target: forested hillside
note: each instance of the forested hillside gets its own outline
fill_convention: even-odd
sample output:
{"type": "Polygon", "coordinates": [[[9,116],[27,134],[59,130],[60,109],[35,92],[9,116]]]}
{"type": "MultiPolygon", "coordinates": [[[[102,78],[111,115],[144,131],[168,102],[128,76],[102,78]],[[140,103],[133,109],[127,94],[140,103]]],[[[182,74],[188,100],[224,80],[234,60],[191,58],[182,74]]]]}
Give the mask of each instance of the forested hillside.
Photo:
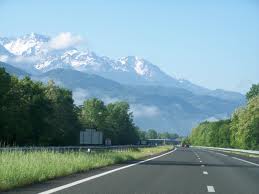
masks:
{"type": "Polygon", "coordinates": [[[197,127],[193,129],[191,134],[189,137],[189,141],[194,145],[199,145],[221,147],[229,147],[245,149],[259,149],[259,84],[252,86],[250,90],[247,94],[247,103],[245,107],[241,107],[234,112],[230,120],[222,120],[214,122],[203,122],[197,127]]]}

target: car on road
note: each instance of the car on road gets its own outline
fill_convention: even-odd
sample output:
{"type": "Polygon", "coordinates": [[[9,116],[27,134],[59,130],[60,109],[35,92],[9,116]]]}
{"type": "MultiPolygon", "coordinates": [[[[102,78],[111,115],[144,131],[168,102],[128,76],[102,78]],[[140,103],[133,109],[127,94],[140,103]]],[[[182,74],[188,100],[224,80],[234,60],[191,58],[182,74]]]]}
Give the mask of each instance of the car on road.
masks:
{"type": "Polygon", "coordinates": [[[181,147],[188,148],[189,148],[189,144],[182,144],[181,147]]]}

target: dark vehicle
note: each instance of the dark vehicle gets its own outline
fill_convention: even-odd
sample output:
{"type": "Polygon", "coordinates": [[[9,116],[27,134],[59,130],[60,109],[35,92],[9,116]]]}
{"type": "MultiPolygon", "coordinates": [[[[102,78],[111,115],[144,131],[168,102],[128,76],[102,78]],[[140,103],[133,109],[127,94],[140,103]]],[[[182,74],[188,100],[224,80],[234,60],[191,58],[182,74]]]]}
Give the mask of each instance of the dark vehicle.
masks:
{"type": "Polygon", "coordinates": [[[189,148],[189,144],[181,144],[181,147],[188,148],[189,148]]]}

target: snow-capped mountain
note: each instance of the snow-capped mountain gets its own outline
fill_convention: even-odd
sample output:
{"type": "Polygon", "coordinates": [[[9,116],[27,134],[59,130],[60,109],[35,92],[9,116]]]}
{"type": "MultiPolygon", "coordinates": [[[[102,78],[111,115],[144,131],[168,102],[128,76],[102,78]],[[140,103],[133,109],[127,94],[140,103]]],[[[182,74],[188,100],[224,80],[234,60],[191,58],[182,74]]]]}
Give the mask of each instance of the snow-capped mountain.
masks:
{"type": "Polygon", "coordinates": [[[45,45],[50,39],[49,37],[41,35],[34,33],[30,33],[32,34],[28,34],[21,37],[15,38],[0,38],[0,43],[11,53],[18,56],[35,56],[44,54],[46,51],[45,45]]]}
{"type": "Polygon", "coordinates": [[[137,85],[159,85],[169,87],[182,88],[190,91],[196,94],[203,95],[219,96],[226,99],[230,96],[240,100],[244,97],[240,94],[236,93],[228,93],[224,91],[225,95],[221,95],[223,91],[215,90],[213,91],[203,87],[194,84],[186,80],[178,80],[168,75],[157,66],[146,60],[139,57],[133,56],[122,57],[118,59],[114,59],[104,56],[100,56],[89,50],[82,51],[70,45],[66,47],[62,46],[61,48],[53,47],[53,40],[57,39],[55,36],[54,38],[34,33],[15,38],[10,38],[4,37],[0,38],[0,61],[6,62],[25,70],[30,73],[34,74],[38,72],[42,73],[59,68],[75,70],[87,73],[96,74],[101,76],[124,84],[137,85]]]}
{"type": "MultiPolygon", "coordinates": [[[[75,48],[68,48],[60,50],[54,49],[50,49],[49,45],[51,38],[47,36],[41,35],[33,33],[20,37],[14,38],[0,38],[0,45],[6,49],[4,51],[0,50],[0,56],[6,55],[5,52],[7,51],[13,55],[12,57],[23,57],[27,59],[31,57],[34,61],[34,68],[43,72],[58,68],[69,68],[85,72],[100,74],[105,77],[120,77],[119,75],[113,76],[112,73],[116,74],[123,73],[123,78],[128,73],[128,78],[132,78],[126,82],[130,83],[133,81],[140,81],[139,85],[142,84],[141,81],[146,82],[153,82],[170,81],[172,78],[164,73],[156,66],[144,59],[138,57],[132,56],[124,57],[117,59],[112,59],[108,57],[95,55],[95,53],[89,50],[84,51],[80,51],[75,48]],[[131,80],[133,78],[136,80],[131,80]]],[[[116,80],[119,81],[125,82],[122,80],[116,80]]],[[[5,60],[8,62],[8,59],[5,60]]]]}

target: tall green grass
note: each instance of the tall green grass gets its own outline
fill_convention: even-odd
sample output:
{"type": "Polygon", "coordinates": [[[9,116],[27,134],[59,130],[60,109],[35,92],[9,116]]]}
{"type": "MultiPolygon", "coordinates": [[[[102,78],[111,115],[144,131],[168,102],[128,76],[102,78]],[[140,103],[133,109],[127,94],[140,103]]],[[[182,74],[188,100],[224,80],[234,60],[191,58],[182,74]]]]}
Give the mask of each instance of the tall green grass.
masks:
{"type": "Polygon", "coordinates": [[[78,172],[86,171],[92,169],[98,168],[128,160],[137,159],[147,156],[156,154],[165,151],[172,149],[172,146],[158,146],[160,147],[147,148],[133,149],[129,151],[117,152],[112,151],[112,152],[107,151],[98,153],[72,152],[60,153],[48,151],[22,152],[18,151],[6,152],[0,152],[0,190],[7,190],[12,188],[29,184],[39,182],[58,177],[67,175],[78,172]]]}

